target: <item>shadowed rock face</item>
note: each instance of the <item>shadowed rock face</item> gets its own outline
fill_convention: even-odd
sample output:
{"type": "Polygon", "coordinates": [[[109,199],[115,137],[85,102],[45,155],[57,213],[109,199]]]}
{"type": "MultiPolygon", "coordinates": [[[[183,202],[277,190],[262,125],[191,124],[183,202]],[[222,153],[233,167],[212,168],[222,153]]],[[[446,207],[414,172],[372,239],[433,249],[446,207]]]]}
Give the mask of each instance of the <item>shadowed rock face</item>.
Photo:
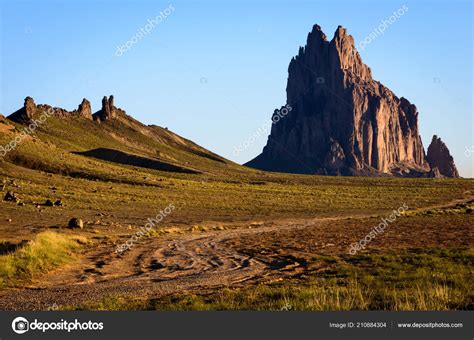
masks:
{"type": "Polygon", "coordinates": [[[356,175],[375,175],[392,174],[393,169],[405,168],[404,175],[409,176],[426,174],[430,169],[425,159],[425,153],[419,133],[417,108],[406,99],[397,97],[393,92],[372,78],[371,69],[363,63],[359,54],[355,49],[353,39],[340,25],[330,42],[317,24],[308,35],[306,46],[299,49],[299,54],[290,61],[288,72],[287,91],[287,103],[292,109],[288,115],[272,126],[271,133],[262,154],[251,161],[246,165],[264,170],[301,173],[356,175]]]}
{"type": "Polygon", "coordinates": [[[435,173],[436,177],[447,177],[458,178],[459,174],[453,159],[445,143],[441,139],[434,135],[431,143],[429,147],[428,146],[427,160],[430,166],[435,173]]]}

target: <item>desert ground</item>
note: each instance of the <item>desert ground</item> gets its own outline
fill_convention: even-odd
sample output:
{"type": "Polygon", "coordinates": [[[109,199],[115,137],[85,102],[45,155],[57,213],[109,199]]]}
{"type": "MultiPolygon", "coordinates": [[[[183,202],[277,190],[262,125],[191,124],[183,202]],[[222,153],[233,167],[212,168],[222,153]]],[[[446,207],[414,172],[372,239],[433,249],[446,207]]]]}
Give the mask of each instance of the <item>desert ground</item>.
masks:
{"type": "MultiPolygon", "coordinates": [[[[343,177],[280,174],[249,169],[213,155],[164,129],[142,126],[127,118],[127,124],[107,123],[97,126],[79,119],[68,120],[52,117],[47,124],[0,161],[1,198],[13,192],[17,200],[0,202],[0,310],[143,310],[429,310],[474,309],[473,264],[473,231],[474,181],[469,179],[427,179],[343,177]],[[396,210],[405,205],[407,209],[354,255],[350,253],[350,245],[362,239],[396,210]],[[172,204],[173,208],[143,234],[143,227],[172,204]],[[138,233],[131,246],[120,253],[116,250],[138,233]],[[82,220],[82,228],[68,224],[74,217],[82,220]],[[121,150],[120,158],[114,157],[106,150],[121,150]],[[164,161],[173,164],[174,168],[163,168],[164,161]],[[189,168],[197,171],[178,171],[189,168]]],[[[22,126],[3,119],[0,123],[2,143],[7,143],[22,126]]]]}

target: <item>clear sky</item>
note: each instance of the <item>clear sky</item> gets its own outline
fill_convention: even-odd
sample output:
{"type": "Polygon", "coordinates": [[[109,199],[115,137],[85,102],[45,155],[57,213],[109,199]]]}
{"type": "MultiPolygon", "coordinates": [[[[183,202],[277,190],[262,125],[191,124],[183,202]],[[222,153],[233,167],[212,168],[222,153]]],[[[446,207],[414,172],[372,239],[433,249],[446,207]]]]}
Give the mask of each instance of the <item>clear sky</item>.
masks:
{"type": "Polygon", "coordinates": [[[305,42],[307,34],[317,22],[331,39],[338,25],[346,27],[357,43],[361,42],[385,19],[404,5],[409,9],[360,52],[364,62],[370,66],[374,77],[394,91],[399,97],[404,96],[418,107],[421,132],[426,149],[433,134],[437,134],[448,144],[463,177],[474,177],[473,96],[473,44],[472,1],[258,1],[41,1],[1,0],[1,57],[0,112],[7,115],[19,108],[25,96],[30,95],[39,103],[45,103],[73,110],[85,96],[91,101],[94,111],[99,109],[102,96],[114,93],[116,105],[144,123],[163,126],[225,157],[242,164],[260,153],[266,142],[266,136],[252,138],[258,129],[269,123],[273,110],[284,104],[288,62],[305,42]],[[156,22],[148,33],[142,33],[128,51],[117,52],[117,47],[123,45],[142,29],[150,29],[149,19],[156,22]],[[245,144],[246,148],[237,155],[235,148],[241,148],[245,144]],[[168,7],[167,16],[157,17],[168,7]]]}

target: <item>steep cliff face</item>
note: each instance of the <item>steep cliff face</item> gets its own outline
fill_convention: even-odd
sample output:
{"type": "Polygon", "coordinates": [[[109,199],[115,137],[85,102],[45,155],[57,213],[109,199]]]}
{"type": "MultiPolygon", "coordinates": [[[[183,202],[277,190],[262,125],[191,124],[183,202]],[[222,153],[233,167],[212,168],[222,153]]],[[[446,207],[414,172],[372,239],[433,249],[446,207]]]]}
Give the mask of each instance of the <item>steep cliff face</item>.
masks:
{"type": "Polygon", "coordinates": [[[287,94],[287,104],[293,109],[286,117],[273,126],[266,146],[261,154],[246,165],[265,170],[304,173],[358,175],[375,175],[390,174],[394,171],[401,175],[418,176],[429,171],[418,127],[418,114],[416,106],[403,97],[399,98],[390,90],[372,78],[371,69],[363,63],[359,54],[355,48],[353,39],[340,25],[330,42],[317,24],[308,35],[306,46],[300,48],[298,55],[291,60],[288,71],[287,94]],[[401,167],[404,172],[398,172],[401,167]]]}
{"type": "Polygon", "coordinates": [[[458,178],[459,174],[453,159],[445,143],[438,136],[434,135],[431,143],[429,147],[428,146],[427,160],[429,164],[435,175],[432,177],[447,177],[458,178]]]}

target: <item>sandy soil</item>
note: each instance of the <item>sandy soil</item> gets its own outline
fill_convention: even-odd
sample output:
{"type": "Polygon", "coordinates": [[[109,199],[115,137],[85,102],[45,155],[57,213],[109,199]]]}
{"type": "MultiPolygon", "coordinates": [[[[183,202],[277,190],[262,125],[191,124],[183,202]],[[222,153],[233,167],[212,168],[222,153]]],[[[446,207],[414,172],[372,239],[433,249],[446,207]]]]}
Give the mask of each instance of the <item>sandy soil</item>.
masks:
{"type": "MultiPolygon", "coordinates": [[[[45,310],[52,306],[73,307],[89,301],[96,301],[107,296],[119,296],[151,299],[187,291],[253,285],[259,282],[269,282],[297,276],[303,273],[317,273],[320,268],[318,263],[308,266],[308,260],[315,255],[347,254],[350,244],[361,239],[380,221],[380,217],[354,216],[303,220],[272,221],[254,225],[236,224],[232,229],[166,235],[141,238],[133,248],[121,255],[115,253],[116,246],[106,239],[83,250],[75,261],[45,275],[39,280],[24,288],[3,290],[0,294],[0,310],[45,310]]],[[[420,216],[401,217],[370,243],[365,252],[380,252],[401,248],[460,247],[472,247],[474,243],[472,230],[474,218],[443,217],[426,219],[420,216]]],[[[444,205],[448,206],[461,201],[457,201],[444,205]]]]}

